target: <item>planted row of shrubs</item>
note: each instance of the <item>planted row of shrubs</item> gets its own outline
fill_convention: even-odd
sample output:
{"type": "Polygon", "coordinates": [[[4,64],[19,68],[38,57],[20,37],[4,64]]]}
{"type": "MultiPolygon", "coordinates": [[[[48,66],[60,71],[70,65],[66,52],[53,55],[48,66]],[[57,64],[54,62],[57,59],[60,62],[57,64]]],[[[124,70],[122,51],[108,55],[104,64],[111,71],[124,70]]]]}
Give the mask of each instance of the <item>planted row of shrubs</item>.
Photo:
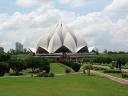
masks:
{"type": "Polygon", "coordinates": [[[80,69],[81,65],[79,63],[68,61],[62,61],[59,63],[61,63],[71,68],[76,72],[78,72],[80,69]]]}
{"type": "Polygon", "coordinates": [[[54,73],[51,73],[41,72],[39,73],[38,73],[37,77],[54,77],[55,76],[54,73]]]}
{"type": "Polygon", "coordinates": [[[103,71],[105,73],[122,73],[122,71],[120,70],[111,69],[108,69],[103,71]]]}
{"type": "Polygon", "coordinates": [[[122,78],[128,78],[128,73],[122,73],[122,78]]]}
{"type": "Polygon", "coordinates": [[[94,68],[93,66],[94,70],[102,70],[100,71],[108,70],[108,68],[100,67],[98,67],[94,66],[94,68]]]}

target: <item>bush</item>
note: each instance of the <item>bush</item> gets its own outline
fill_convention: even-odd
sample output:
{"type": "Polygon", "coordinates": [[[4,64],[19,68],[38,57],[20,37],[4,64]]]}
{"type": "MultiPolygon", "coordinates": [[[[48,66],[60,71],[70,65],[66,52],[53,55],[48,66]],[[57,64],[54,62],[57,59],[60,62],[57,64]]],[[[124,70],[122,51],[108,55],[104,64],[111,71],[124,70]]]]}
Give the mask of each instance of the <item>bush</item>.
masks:
{"type": "Polygon", "coordinates": [[[71,68],[76,72],[78,72],[81,66],[79,63],[68,61],[61,61],[61,63],[71,68]]]}
{"type": "Polygon", "coordinates": [[[86,72],[88,76],[90,76],[91,73],[90,72],[91,68],[92,70],[93,68],[92,64],[85,64],[84,66],[83,64],[82,70],[83,68],[83,72],[85,75],[86,72]],[[86,70],[87,72],[84,71],[86,70]]]}
{"type": "Polygon", "coordinates": [[[128,73],[122,73],[122,78],[128,78],[128,73]]]}
{"type": "Polygon", "coordinates": [[[39,73],[38,73],[37,77],[54,77],[55,76],[54,73],[51,73],[41,72],[39,73]]]}
{"type": "Polygon", "coordinates": [[[0,76],[4,76],[5,72],[6,73],[8,66],[8,64],[4,62],[0,62],[0,76]]]}
{"type": "Polygon", "coordinates": [[[72,71],[70,69],[66,68],[65,71],[65,73],[70,73],[72,71]]]}
{"type": "Polygon", "coordinates": [[[83,70],[89,69],[89,70],[93,69],[93,68],[92,64],[86,64],[83,66],[83,70]]]}
{"type": "Polygon", "coordinates": [[[110,69],[114,69],[114,66],[110,65],[109,64],[110,69]]]}
{"type": "Polygon", "coordinates": [[[108,69],[109,70],[104,70],[104,73],[122,73],[122,71],[120,70],[108,69]]]}
{"type": "Polygon", "coordinates": [[[103,71],[108,69],[109,68],[98,67],[94,67],[95,70],[102,70],[103,71]]]}
{"type": "Polygon", "coordinates": [[[8,74],[11,76],[20,76],[24,74],[22,73],[17,73],[19,74],[13,73],[8,74]]]}

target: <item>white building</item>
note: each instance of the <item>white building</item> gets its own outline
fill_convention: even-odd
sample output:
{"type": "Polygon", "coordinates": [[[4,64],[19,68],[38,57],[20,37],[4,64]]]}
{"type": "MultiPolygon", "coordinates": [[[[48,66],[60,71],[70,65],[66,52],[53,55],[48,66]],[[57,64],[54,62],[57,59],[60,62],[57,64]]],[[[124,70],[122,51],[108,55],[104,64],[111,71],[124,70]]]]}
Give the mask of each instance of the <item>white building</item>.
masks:
{"type": "Polygon", "coordinates": [[[55,26],[50,32],[48,36],[44,37],[38,42],[36,50],[35,50],[32,48],[29,49],[34,52],[36,51],[36,55],[38,55],[39,57],[39,55],[47,57],[52,58],[56,61],[63,60],[77,61],[81,61],[85,58],[87,57],[88,58],[93,57],[96,55],[92,53],[90,54],[88,51],[88,47],[86,41],[82,38],[78,36],[75,35],[64,23],[60,22],[59,23],[55,25],[55,26]]]}

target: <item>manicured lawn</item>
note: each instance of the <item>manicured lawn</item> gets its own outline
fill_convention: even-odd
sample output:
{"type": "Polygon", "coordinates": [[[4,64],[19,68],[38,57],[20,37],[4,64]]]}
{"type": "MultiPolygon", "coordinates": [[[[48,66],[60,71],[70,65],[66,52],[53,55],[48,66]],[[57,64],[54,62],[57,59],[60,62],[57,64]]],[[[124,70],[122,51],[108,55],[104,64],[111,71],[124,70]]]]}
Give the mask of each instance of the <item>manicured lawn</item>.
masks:
{"type": "Polygon", "coordinates": [[[73,70],[67,66],[64,65],[60,63],[51,63],[50,66],[51,70],[50,68],[51,72],[52,72],[56,74],[64,74],[65,72],[66,67],[67,68],[71,70],[72,73],[73,71],[73,70]]]}
{"type": "Polygon", "coordinates": [[[128,86],[119,84],[115,82],[108,79],[95,76],[86,76],[82,74],[74,74],[75,75],[56,76],[58,77],[51,78],[47,78],[29,77],[8,77],[0,78],[0,96],[128,96],[128,86]]]}
{"type": "Polygon", "coordinates": [[[59,73],[60,74],[65,73],[65,68],[63,67],[58,63],[51,63],[50,66],[50,71],[56,74],[57,73],[58,74],[59,73]]]}

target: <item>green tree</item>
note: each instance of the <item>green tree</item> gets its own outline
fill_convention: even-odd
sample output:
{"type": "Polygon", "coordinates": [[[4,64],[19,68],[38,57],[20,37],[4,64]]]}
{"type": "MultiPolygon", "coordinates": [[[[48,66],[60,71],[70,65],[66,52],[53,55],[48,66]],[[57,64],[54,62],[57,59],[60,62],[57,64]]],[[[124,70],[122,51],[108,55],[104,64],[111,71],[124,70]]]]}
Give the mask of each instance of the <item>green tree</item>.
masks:
{"type": "Polygon", "coordinates": [[[4,76],[4,75],[6,72],[8,68],[8,63],[2,62],[0,62],[0,76],[4,76]]]}
{"type": "Polygon", "coordinates": [[[30,57],[27,61],[27,66],[32,69],[32,73],[33,72],[38,68],[40,71],[44,71],[45,70],[48,74],[50,70],[50,60],[46,58],[42,57],[30,57]]]}
{"type": "Polygon", "coordinates": [[[0,51],[0,60],[1,62],[8,61],[10,59],[10,55],[4,52],[0,51]]]}
{"type": "Polygon", "coordinates": [[[87,73],[87,74],[89,77],[91,73],[90,70],[94,68],[93,67],[92,64],[87,64],[83,65],[83,68],[82,68],[85,73],[87,73]],[[85,72],[86,69],[87,72],[85,72]]]}
{"type": "Polygon", "coordinates": [[[19,75],[19,71],[20,73],[21,71],[26,69],[26,65],[24,61],[24,60],[17,58],[13,58],[9,60],[9,64],[10,68],[14,71],[15,75],[19,75]]]}
{"type": "Polygon", "coordinates": [[[39,68],[39,59],[36,57],[31,57],[27,59],[27,64],[28,68],[31,68],[33,73],[34,72],[35,72],[36,69],[39,68]]]}

